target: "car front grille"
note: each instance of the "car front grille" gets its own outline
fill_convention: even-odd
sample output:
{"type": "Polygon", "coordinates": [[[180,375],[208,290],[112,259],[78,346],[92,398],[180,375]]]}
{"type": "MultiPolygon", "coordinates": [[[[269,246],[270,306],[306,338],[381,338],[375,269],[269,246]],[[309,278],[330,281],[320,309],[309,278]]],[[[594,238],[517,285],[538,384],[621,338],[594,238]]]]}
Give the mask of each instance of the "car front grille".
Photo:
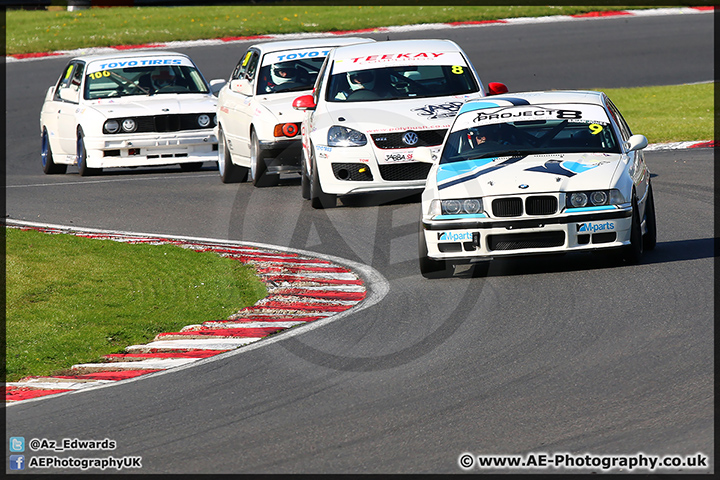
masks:
{"type": "MultiPolygon", "coordinates": [[[[207,127],[200,127],[198,123],[197,119],[200,114],[174,114],[134,117],[132,117],[137,123],[137,128],[134,133],[153,133],[174,132],[187,130],[208,129],[212,129],[214,126],[212,120],[207,127]]],[[[215,116],[214,112],[206,113],[211,119],[215,116]]],[[[121,124],[124,119],[129,117],[116,118],[121,124]]],[[[124,133],[121,128],[117,133],[124,133]]]]}
{"type": "Polygon", "coordinates": [[[428,163],[418,162],[414,162],[412,163],[403,163],[395,164],[379,165],[380,173],[384,181],[397,181],[420,180],[426,179],[432,165],[428,163]]]}
{"type": "Polygon", "coordinates": [[[532,248],[549,248],[562,246],[565,241],[565,233],[561,231],[555,231],[551,232],[489,235],[487,239],[489,250],[512,250],[532,248]]]}
{"type": "Polygon", "coordinates": [[[558,209],[558,201],[555,196],[531,196],[526,198],[524,202],[522,198],[517,197],[503,198],[496,199],[492,201],[492,212],[495,217],[513,217],[522,216],[524,211],[528,215],[551,215],[556,213],[558,209]]]}
{"type": "Polygon", "coordinates": [[[446,129],[438,129],[436,130],[428,130],[412,131],[418,136],[417,143],[410,145],[403,141],[403,137],[411,131],[378,134],[372,134],[371,137],[376,147],[382,149],[395,149],[412,148],[422,146],[436,146],[441,145],[445,137],[446,129]]]}

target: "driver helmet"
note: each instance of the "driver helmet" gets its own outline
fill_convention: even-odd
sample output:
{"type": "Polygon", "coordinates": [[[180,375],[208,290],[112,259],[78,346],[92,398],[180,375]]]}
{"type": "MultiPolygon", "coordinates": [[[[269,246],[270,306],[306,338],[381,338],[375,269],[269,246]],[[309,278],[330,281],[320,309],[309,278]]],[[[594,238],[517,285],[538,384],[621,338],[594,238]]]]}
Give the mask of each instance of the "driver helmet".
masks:
{"type": "Polygon", "coordinates": [[[359,71],[352,71],[347,73],[347,80],[351,90],[356,91],[354,90],[365,89],[372,90],[375,84],[375,72],[368,70],[363,70],[359,71]]]}
{"type": "Polygon", "coordinates": [[[176,76],[174,72],[171,67],[167,66],[161,66],[156,69],[152,74],[151,78],[153,85],[156,89],[160,89],[175,84],[175,80],[176,76]]]}
{"type": "Polygon", "coordinates": [[[271,77],[274,84],[277,85],[294,81],[297,75],[297,72],[294,64],[290,62],[281,62],[273,65],[271,69],[271,77]]]}

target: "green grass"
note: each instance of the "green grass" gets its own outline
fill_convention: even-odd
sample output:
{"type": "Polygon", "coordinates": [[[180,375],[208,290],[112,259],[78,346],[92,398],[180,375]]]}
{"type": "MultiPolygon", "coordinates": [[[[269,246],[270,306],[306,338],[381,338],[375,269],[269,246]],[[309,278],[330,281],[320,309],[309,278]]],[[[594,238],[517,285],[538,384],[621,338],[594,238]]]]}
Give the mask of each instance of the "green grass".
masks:
{"type": "Polygon", "coordinates": [[[645,135],[650,143],[702,140],[714,140],[714,83],[688,85],[648,87],[603,90],[619,109],[634,133],[645,135]]]}
{"type": "Polygon", "coordinates": [[[429,6],[360,6],[311,4],[299,1],[289,5],[278,4],[272,5],[187,7],[130,7],[96,8],[69,12],[65,10],[9,10],[6,15],[7,31],[7,54],[20,54],[105,46],[132,45],[160,42],[271,34],[354,30],[386,26],[447,22],[492,20],[505,18],[579,14],[594,11],[619,10],[638,7],[608,6],[429,6]]]}
{"type": "Polygon", "coordinates": [[[101,361],[101,355],[122,352],[127,345],[147,343],[159,333],[177,331],[186,325],[224,318],[266,296],[267,292],[251,268],[213,253],[201,253],[171,245],[125,244],[108,240],[89,239],[67,234],[52,235],[35,231],[6,228],[6,381],[14,381],[29,375],[47,375],[75,364],[101,361]]]}

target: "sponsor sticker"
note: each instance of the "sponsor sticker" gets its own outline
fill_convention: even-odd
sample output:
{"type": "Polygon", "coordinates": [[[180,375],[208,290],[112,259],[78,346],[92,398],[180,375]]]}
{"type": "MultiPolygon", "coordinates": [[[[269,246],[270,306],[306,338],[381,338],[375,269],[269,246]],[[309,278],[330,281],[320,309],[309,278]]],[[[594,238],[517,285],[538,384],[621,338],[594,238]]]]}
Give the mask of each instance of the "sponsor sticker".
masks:
{"type": "Polygon", "coordinates": [[[187,57],[147,57],[137,58],[130,57],[123,58],[93,62],[88,65],[86,74],[90,74],[99,71],[126,68],[154,66],[168,65],[171,66],[176,65],[193,66],[193,64],[187,57]]]}
{"type": "Polygon", "coordinates": [[[580,223],[576,224],[577,233],[594,233],[610,231],[614,231],[616,228],[615,222],[608,221],[606,222],[590,222],[580,223]]]}
{"type": "Polygon", "coordinates": [[[472,232],[447,231],[447,232],[437,232],[438,242],[459,242],[472,241],[473,237],[472,232]]]}
{"type": "Polygon", "coordinates": [[[330,48],[324,47],[326,48],[318,48],[299,50],[276,52],[269,53],[264,56],[262,64],[264,66],[281,62],[292,61],[307,59],[317,59],[326,57],[330,53],[330,48]]]}

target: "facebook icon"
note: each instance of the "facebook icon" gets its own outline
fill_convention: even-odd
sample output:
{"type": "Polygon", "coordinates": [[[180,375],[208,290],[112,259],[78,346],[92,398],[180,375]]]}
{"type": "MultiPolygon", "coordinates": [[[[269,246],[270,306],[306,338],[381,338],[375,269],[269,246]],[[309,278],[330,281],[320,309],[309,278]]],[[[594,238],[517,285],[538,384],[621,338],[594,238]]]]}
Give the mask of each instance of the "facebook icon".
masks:
{"type": "Polygon", "coordinates": [[[10,458],[10,470],[24,470],[25,466],[25,462],[24,455],[11,455],[10,458]]]}

